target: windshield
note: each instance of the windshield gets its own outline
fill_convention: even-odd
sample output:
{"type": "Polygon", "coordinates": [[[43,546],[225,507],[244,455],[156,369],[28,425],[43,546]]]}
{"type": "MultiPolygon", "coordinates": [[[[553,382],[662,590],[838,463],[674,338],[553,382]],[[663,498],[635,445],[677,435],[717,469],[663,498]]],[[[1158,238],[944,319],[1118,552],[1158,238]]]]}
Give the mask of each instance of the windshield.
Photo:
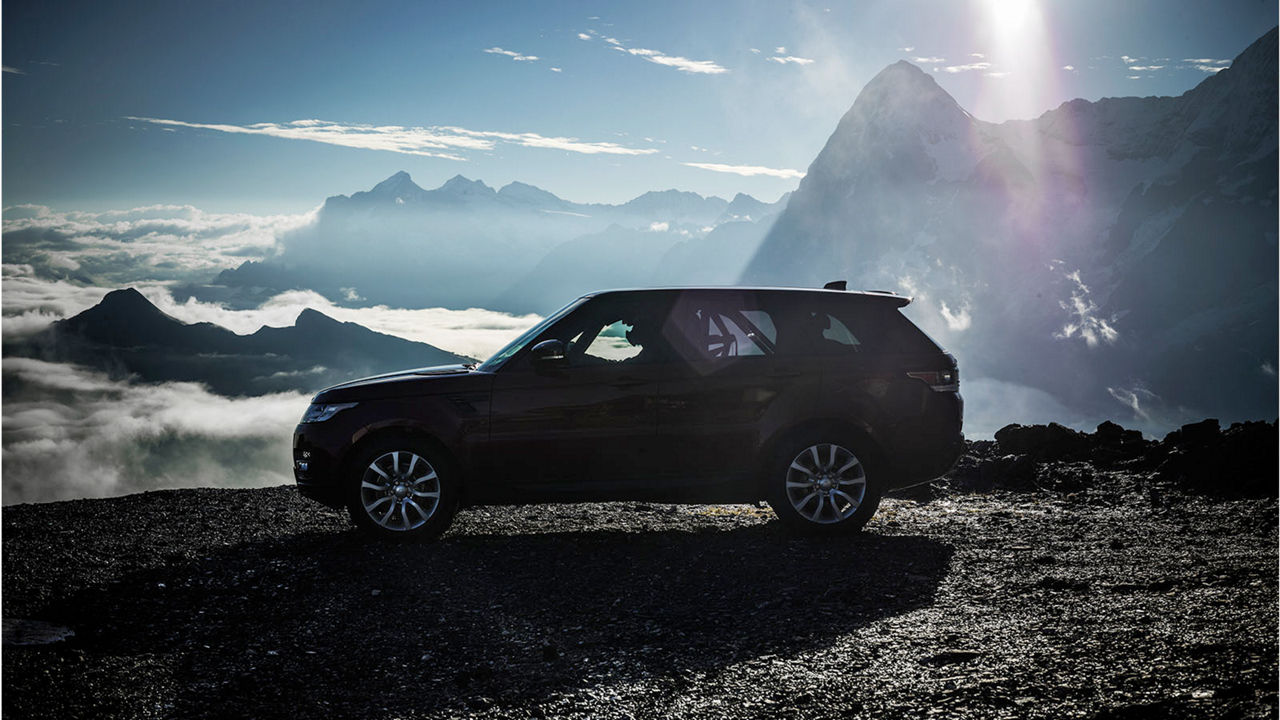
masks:
{"type": "Polygon", "coordinates": [[[526,331],[501,349],[491,357],[476,368],[477,371],[486,372],[492,372],[499,368],[502,364],[550,326],[584,303],[589,298],[581,297],[565,306],[526,331]]]}

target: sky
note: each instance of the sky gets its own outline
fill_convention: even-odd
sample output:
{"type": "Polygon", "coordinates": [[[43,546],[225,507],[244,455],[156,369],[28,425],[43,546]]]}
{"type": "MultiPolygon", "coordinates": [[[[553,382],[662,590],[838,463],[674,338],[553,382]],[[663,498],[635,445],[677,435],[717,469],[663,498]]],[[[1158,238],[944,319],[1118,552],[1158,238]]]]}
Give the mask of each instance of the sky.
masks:
{"type": "Polygon", "coordinates": [[[95,212],[161,204],[189,205],[208,212],[305,213],[328,196],[364,190],[402,169],[428,189],[459,173],[497,187],[518,179],[578,202],[622,202],[649,190],[673,188],[729,197],[741,191],[770,202],[793,189],[863,85],[885,66],[904,58],[929,72],[972,114],[989,122],[1034,117],[1074,97],[1181,94],[1214,72],[1278,22],[1273,1],[1192,2],[1187,0],[1037,2],[1032,0],[821,2],[501,2],[131,2],[3,3],[2,203],[95,212]]]}

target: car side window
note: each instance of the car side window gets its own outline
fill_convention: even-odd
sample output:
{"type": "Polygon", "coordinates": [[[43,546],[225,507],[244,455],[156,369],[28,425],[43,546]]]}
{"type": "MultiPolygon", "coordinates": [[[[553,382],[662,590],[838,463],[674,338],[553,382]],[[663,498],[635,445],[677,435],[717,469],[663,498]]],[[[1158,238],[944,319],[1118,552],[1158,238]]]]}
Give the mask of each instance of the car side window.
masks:
{"type": "Polygon", "coordinates": [[[619,361],[631,359],[639,356],[643,349],[641,345],[631,343],[626,337],[634,330],[634,326],[622,320],[618,320],[603,327],[582,351],[583,358],[587,360],[619,361]]]}
{"type": "Polygon", "coordinates": [[[841,345],[850,347],[857,350],[860,343],[846,325],[837,318],[828,314],[828,326],[822,333],[823,338],[841,345]]]}
{"type": "Polygon", "coordinates": [[[723,297],[694,297],[682,298],[675,307],[664,329],[664,334],[674,339],[676,344],[685,348],[693,361],[706,361],[768,355],[773,353],[776,330],[771,314],[764,310],[746,307],[741,298],[723,297]]]}
{"type": "Polygon", "coordinates": [[[851,354],[859,352],[862,348],[859,339],[842,320],[820,308],[799,306],[794,308],[786,315],[778,329],[777,347],[779,355],[794,356],[816,356],[851,354]]]}

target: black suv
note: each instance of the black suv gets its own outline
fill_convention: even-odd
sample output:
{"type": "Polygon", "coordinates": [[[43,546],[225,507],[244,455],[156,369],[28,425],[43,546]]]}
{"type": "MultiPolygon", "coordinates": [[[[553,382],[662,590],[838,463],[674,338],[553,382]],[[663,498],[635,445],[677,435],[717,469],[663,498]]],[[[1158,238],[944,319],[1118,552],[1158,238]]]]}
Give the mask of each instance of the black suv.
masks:
{"type": "Polygon", "coordinates": [[[897,311],[911,300],[891,293],[769,288],[683,288],[605,291],[581,297],[539,323],[480,365],[426,368],[348,382],[319,392],[295,431],[294,473],[301,494],[334,507],[347,507],[357,525],[385,537],[427,539],[444,532],[459,507],[482,504],[627,500],[736,504],[766,499],[786,524],[819,533],[856,531],[873,515],[883,492],[936,478],[948,470],[962,451],[962,407],[955,360],[897,311]]]}

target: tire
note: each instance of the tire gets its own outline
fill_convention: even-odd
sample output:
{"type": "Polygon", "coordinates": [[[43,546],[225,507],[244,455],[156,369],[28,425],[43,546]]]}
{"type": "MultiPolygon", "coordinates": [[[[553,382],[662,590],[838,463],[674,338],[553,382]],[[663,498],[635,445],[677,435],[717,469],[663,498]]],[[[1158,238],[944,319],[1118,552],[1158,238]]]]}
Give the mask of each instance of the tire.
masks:
{"type": "Polygon", "coordinates": [[[361,450],[348,470],[346,505],[352,520],[360,529],[376,537],[393,541],[424,542],[437,538],[448,528],[458,507],[459,490],[455,474],[446,456],[428,443],[408,438],[388,438],[361,450]]]}
{"type": "Polygon", "coordinates": [[[858,532],[867,523],[877,510],[883,490],[883,478],[874,454],[864,444],[833,432],[806,433],[792,441],[782,443],[769,470],[767,481],[768,501],[782,522],[791,529],[807,534],[834,535],[858,532]]]}

